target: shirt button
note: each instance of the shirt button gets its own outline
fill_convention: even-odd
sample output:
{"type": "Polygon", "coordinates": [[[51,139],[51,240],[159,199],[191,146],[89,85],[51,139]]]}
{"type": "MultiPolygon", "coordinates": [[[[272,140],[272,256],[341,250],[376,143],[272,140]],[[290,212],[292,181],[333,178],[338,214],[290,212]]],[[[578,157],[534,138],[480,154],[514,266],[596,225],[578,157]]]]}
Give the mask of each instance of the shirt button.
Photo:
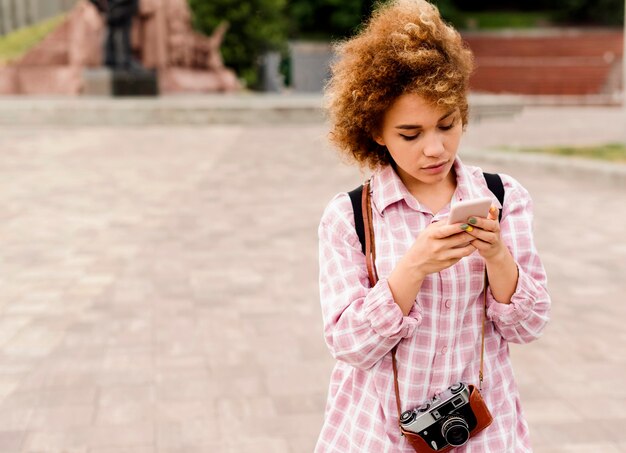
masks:
{"type": "Polygon", "coordinates": [[[447,347],[443,347],[441,350],[441,354],[446,354],[447,352],[447,347]]]}
{"type": "Polygon", "coordinates": [[[448,309],[450,309],[451,305],[451,299],[450,301],[449,299],[445,301],[445,307],[448,309]]]}

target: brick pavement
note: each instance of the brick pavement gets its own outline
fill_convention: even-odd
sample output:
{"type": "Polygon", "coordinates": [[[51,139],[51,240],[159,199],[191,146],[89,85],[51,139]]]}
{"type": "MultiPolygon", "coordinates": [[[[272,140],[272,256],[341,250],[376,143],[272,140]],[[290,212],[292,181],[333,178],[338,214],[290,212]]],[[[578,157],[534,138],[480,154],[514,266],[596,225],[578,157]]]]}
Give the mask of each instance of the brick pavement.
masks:
{"type": "MultiPolygon", "coordinates": [[[[340,164],[325,144],[323,125],[271,127],[249,126],[109,128],[5,128],[0,131],[0,250],[0,451],[4,453],[240,452],[297,453],[311,451],[321,424],[328,380],[333,361],[323,343],[317,288],[316,227],[324,205],[336,192],[354,187],[362,178],[356,169],[340,164]]],[[[623,265],[626,259],[624,193],[597,177],[581,180],[512,164],[496,167],[491,163],[483,168],[512,174],[525,184],[536,200],[536,239],[549,273],[554,306],[551,324],[540,342],[512,348],[516,372],[537,453],[626,452],[626,358],[622,347],[626,340],[623,265]]],[[[480,130],[467,137],[471,147],[480,143],[480,130]]],[[[484,138],[491,139],[487,123],[481,123],[484,138]]]]}

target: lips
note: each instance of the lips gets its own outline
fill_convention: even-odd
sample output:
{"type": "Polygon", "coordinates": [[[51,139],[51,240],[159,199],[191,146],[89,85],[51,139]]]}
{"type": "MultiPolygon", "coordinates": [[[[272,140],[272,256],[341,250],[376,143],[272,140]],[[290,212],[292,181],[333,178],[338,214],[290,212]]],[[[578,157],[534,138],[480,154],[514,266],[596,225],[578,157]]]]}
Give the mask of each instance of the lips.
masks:
{"type": "Polygon", "coordinates": [[[431,165],[423,167],[421,167],[425,170],[431,169],[435,169],[440,167],[446,164],[447,162],[448,161],[444,161],[431,165]]]}

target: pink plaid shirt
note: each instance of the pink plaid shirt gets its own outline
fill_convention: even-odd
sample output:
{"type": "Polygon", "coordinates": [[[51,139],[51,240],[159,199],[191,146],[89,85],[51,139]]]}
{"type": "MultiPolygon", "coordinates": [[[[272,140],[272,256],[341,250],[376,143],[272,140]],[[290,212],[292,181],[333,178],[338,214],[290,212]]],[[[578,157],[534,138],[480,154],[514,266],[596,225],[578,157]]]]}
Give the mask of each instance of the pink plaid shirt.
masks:
{"type": "MultiPolygon", "coordinates": [[[[402,411],[414,408],[457,381],[478,385],[481,344],[484,262],[477,251],[453,266],[425,279],[410,313],[406,317],[394,301],[386,279],[422,229],[432,222],[441,220],[448,215],[450,204],[434,215],[408,192],[392,167],[385,167],[372,175],[372,204],[379,282],[370,289],[364,257],[355,229],[352,207],[347,193],[340,193],[331,200],[324,212],[319,227],[320,294],[326,344],[337,361],[331,378],[324,422],[315,452],[413,452],[412,448],[399,431],[390,351],[396,344],[402,411]]],[[[519,273],[517,287],[509,305],[497,303],[488,290],[483,396],[494,418],[493,424],[455,451],[467,453],[473,452],[514,453],[531,451],[528,427],[521,410],[519,395],[510,360],[508,342],[527,343],[539,337],[548,320],[550,301],[546,288],[546,274],[533,243],[532,230],[532,201],[527,191],[511,176],[501,175],[505,189],[501,236],[517,262],[519,273]]],[[[486,184],[480,168],[466,166],[457,158],[455,164],[457,185],[452,202],[489,195],[497,207],[501,206],[486,184]]]]}

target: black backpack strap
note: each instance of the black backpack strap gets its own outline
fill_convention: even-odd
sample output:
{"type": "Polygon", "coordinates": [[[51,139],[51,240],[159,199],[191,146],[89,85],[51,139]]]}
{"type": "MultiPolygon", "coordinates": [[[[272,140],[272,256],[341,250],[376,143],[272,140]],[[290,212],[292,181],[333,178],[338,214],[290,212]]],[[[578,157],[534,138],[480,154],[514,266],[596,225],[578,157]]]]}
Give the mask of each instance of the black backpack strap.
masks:
{"type": "MultiPolygon", "coordinates": [[[[355,229],[360,242],[363,254],[365,254],[365,235],[362,208],[362,197],[363,185],[360,186],[349,192],[348,192],[352,205],[354,215],[355,229]]],[[[505,192],[501,177],[497,174],[483,173],[485,179],[490,190],[500,202],[503,207],[504,204],[504,198],[505,192]]],[[[502,208],[499,213],[499,222],[502,218],[502,208]]]]}
{"type": "MultiPolygon", "coordinates": [[[[483,173],[485,179],[489,189],[496,197],[500,202],[501,205],[504,206],[504,202],[505,190],[501,178],[499,174],[483,173]]],[[[502,219],[502,208],[499,213],[499,221],[503,220],[502,219]]]]}
{"type": "Polygon", "coordinates": [[[354,215],[355,227],[359,240],[361,244],[361,248],[364,255],[365,255],[365,234],[363,217],[362,208],[362,202],[363,184],[352,191],[348,192],[352,204],[354,215]]]}

